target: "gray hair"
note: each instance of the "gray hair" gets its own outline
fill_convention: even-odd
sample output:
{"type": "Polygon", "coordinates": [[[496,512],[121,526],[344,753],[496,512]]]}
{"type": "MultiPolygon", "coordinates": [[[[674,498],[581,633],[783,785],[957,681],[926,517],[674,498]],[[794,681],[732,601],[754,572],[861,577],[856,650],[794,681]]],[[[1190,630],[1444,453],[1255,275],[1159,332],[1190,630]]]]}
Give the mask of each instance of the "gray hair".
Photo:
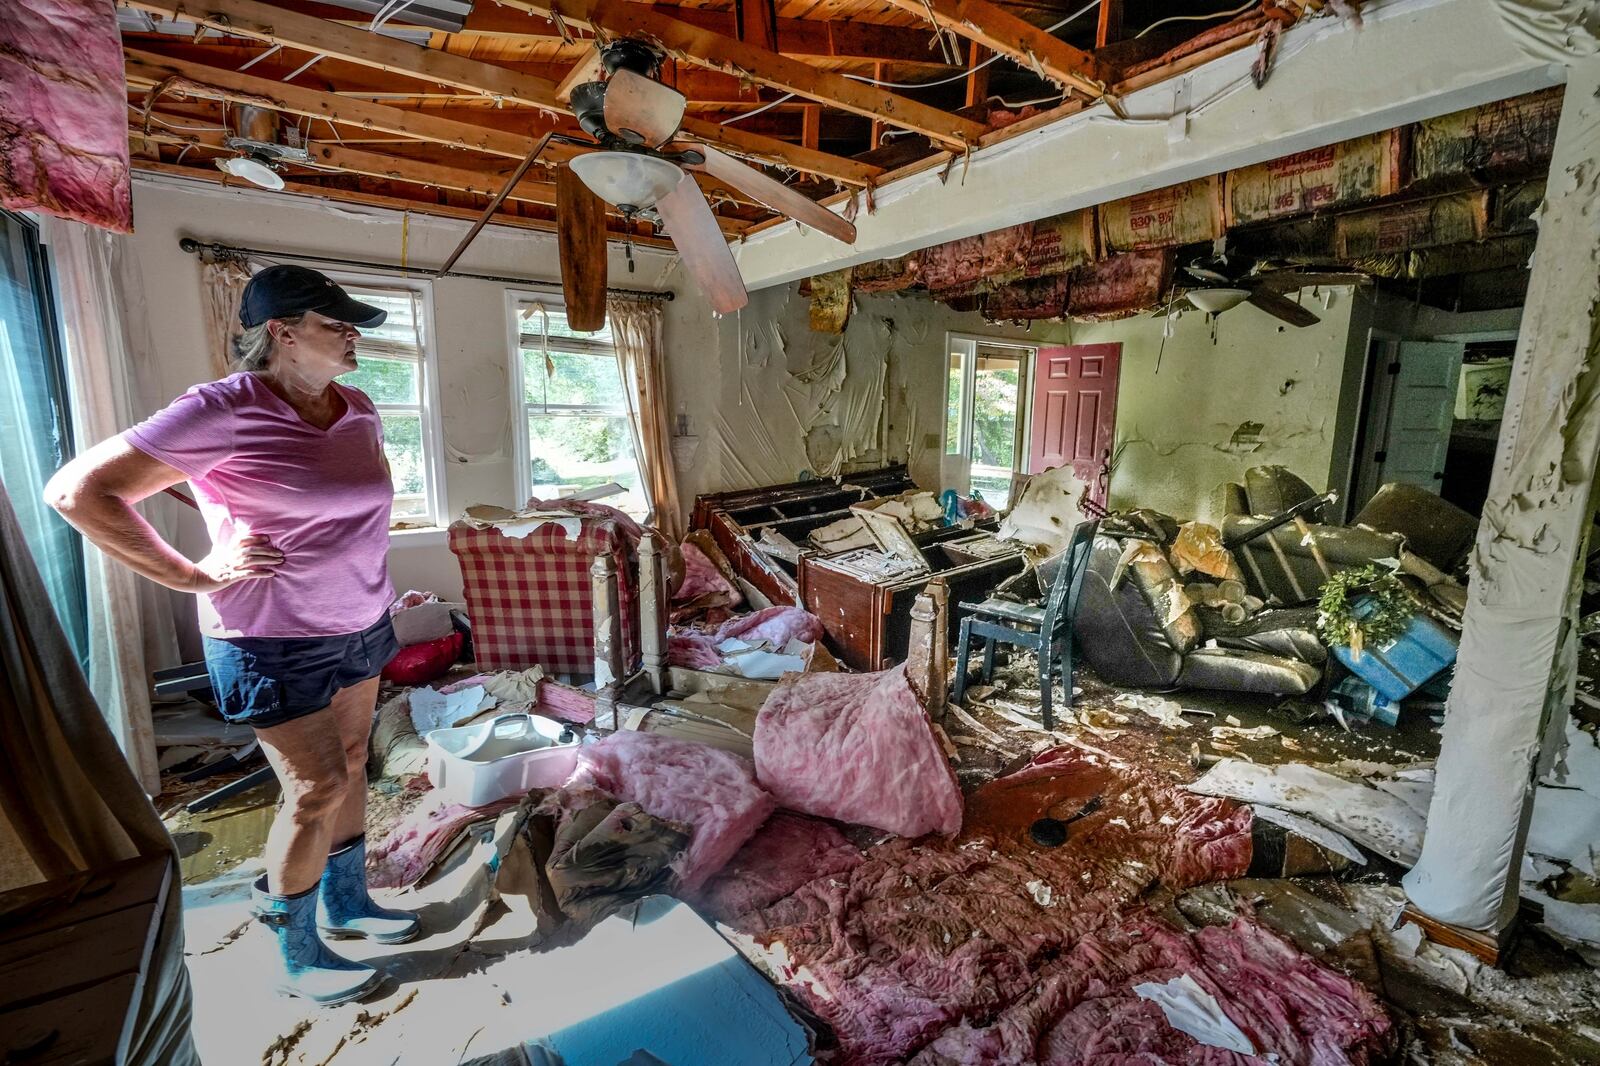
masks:
{"type": "MultiPolygon", "coordinates": [[[[269,329],[270,321],[246,328],[234,339],[235,370],[252,372],[264,370],[276,347],[276,342],[269,329]]],[[[304,320],[304,314],[287,316],[274,320],[296,326],[304,320]]]]}

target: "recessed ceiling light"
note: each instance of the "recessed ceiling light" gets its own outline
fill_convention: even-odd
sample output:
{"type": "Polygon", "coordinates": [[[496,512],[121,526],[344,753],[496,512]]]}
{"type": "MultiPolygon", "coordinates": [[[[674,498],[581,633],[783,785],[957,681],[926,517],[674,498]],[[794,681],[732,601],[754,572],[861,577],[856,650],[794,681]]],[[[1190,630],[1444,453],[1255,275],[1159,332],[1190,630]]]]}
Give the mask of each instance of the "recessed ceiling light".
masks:
{"type": "Polygon", "coordinates": [[[231,175],[243,178],[261,187],[275,191],[282,190],[285,184],[283,178],[275,171],[258,160],[245,156],[233,156],[215,161],[218,168],[231,175]]]}

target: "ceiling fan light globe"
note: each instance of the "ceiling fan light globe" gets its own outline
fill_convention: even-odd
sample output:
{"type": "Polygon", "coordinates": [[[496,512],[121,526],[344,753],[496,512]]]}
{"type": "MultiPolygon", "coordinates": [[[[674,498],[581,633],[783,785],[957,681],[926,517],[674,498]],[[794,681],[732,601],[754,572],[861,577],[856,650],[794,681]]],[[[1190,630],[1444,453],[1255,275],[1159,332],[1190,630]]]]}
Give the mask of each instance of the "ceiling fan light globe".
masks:
{"type": "Polygon", "coordinates": [[[1242,288],[1209,288],[1188,291],[1187,296],[1190,302],[1201,311],[1215,315],[1236,307],[1250,297],[1250,291],[1242,288]]]}
{"type": "Polygon", "coordinates": [[[574,172],[592,192],[613,206],[649,207],[676,188],[684,173],[679,167],[663,159],[639,153],[615,151],[597,151],[575,156],[569,164],[574,172]]]}
{"type": "Polygon", "coordinates": [[[235,156],[217,160],[217,166],[226,173],[246,180],[258,186],[274,191],[282,190],[285,186],[284,180],[275,170],[256,159],[246,156],[235,156]]]}

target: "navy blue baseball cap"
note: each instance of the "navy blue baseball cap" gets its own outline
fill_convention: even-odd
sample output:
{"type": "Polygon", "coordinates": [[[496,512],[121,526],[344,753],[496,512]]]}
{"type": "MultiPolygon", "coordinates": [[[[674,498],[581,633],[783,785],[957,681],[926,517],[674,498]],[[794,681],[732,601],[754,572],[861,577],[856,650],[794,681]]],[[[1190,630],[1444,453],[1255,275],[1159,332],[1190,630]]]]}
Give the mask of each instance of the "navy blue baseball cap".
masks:
{"type": "Polygon", "coordinates": [[[353,299],[336,283],[321,272],[300,265],[280,264],[268,267],[253,275],[244,290],[240,305],[240,321],[245,328],[252,328],[274,318],[284,318],[312,311],[361,328],[374,328],[386,321],[386,310],[353,299]]]}

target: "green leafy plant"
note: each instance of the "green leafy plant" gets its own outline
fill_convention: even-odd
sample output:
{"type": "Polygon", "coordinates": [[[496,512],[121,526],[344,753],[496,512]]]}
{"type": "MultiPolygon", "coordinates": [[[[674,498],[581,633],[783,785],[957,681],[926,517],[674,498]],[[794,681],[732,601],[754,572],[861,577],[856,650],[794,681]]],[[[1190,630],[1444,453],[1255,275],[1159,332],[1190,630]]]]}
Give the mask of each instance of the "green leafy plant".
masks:
{"type": "Polygon", "coordinates": [[[1319,603],[1318,630],[1328,644],[1348,646],[1357,658],[1365,646],[1382,646],[1402,634],[1416,612],[1413,602],[1404,585],[1395,574],[1374,564],[1337,573],[1325,583],[1319,603]]]}

